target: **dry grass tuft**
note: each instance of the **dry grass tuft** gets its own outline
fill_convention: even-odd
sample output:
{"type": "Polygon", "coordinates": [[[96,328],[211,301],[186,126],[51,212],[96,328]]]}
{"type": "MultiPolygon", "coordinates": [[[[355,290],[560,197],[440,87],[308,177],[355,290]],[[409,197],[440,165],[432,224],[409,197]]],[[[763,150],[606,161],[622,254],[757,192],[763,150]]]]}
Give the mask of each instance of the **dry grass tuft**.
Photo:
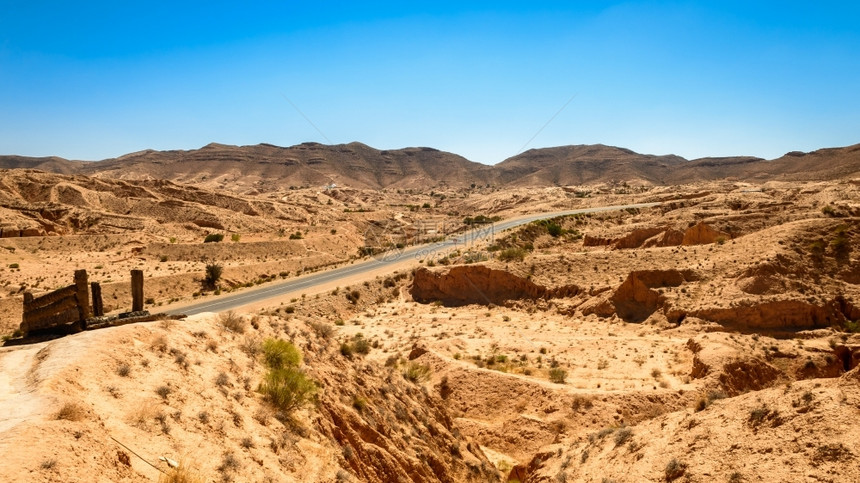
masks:
{"type": "Polygon", "coordinates": [[[221,314],[218,319],[220,325],[226,330],[232,332],[241,334],[245,332],[247,324],[243,318],[232,311],[228,311],[228,312],[221,314]]]}
{"type": "Polygon", "coordinates": [[[159,483],[205,483],[206,479],[199,475],[199,473],[182,462],[180,464],[177,468],[172,468],[165,473],[162,473],[159,478],[159,483]]]}
{"type": "Polygon", "coordinates": [[[70,402],[66,402],[54,417],[58,420],[79,421],[86,417],[86,409],[82,406],[76,403],[70,402]]]}
{"type": "Polygon", "coordinates": [[[128,420],[131,425],[143,430],[149,430],[159,413],[157,405],[151,401],[145,401],[133,407],[135,408],[129,413],[128,420]]]}

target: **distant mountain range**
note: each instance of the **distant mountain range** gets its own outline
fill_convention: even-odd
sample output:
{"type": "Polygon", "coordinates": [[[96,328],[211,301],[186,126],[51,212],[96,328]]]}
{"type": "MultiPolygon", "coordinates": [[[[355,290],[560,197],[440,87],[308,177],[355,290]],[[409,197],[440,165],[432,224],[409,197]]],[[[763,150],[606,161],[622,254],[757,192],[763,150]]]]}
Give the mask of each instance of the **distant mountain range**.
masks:
{"type": "Polygon", "coordinates": [[[682,184],[725,179],[744,181],[788,180],[828,180],[860,176],[860,144],[846,147],[822,149],[808,153],[792,152],[774,160],[749,157],[704,158],[692,160],[673,155],[645,155],[623,148],[601,145],[574,145],[528,150],[493,166],[472,162],[459,155],[425,147],[390,150],[379,150],[357,142],[338,145],[308,143],[287,147],[262,144],[251,146],[234,146],[213,143],[196,150],[144,151],[95,162],[72,161],[57,157],[36,158],[10,155],[0,156],[0,169],[28,168],[63,174],[77,174],[127,180],[162,179],[241,192],[262,192],[285,187],[318,186],[332,184],[363,188],[429,188],[483,185],[529,187],[587,185],[614,182],[654,185],[682,184]]]}

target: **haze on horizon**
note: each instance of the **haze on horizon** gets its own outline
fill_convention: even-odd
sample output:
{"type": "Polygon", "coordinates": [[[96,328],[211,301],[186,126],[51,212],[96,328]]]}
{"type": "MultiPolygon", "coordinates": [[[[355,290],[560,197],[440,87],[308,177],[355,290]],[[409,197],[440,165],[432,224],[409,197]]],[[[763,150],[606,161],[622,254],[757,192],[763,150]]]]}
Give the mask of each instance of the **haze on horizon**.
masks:
{"type": "Polygon", "coordinates": [[[308,141],[336,144],[358,141],[380,149],[427,146],[460,154],[473,161],[492,165],[525,149],[557,145],[602,143],[654,154],[676,154],[686,157],[745,155],[774,158],[791,151],[860,143],[860,56],[860,5],[828,1],[811,6],[800,2],[593,2],[543,2],[524,6],[511,2],[442,2],[300,5],[262,1],[245,8],[218,2],[161,3],[144,9],[119,2],[90,2],[86,5],[58,2],[5,4],[0,29],[0,153],[96,160],[146,149],[194,149],[210,143],[292,145],[308,141]]]}

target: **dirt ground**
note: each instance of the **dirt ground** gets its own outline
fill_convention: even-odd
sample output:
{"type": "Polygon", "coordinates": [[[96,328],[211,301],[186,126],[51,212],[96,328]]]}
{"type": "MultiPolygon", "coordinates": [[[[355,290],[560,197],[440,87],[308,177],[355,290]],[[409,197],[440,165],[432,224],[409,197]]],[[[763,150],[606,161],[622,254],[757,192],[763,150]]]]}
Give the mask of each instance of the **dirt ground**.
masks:
{"type": "MultiPolygon", "coordinates": [[[[824,183],[717,183],[693,186],[636,188],[613,186],[568,188],[450,193],[444,202],[429,193],[351,193],[369,205],[430,203],[450,221],[477,214],[507,218],[531,212],[652,201],[661,206],[570,217],[529,225],[444,254],[403,263],[394,273],[374,273],[282,297],[238,311],[245,332],[226,329],[224,315],[204,314],[181,321],[144,323],[87,332],[36,344],[0,348],[0,450],[6,457],[1,476],[12,481],[92,481],[155,481],[160,473],[129,451],[167,471],[159,456],[189,462],[209,481],[395,481],[398,475],[417,481],[858,481],[856,412],[860,406],[860,287],[860,184],[848,180],[824,183]],[[303,351],[303,369],[319,386],[318,400],[279,420],[258,390],[265,371],[257,343],[270,336],[291,340],[303,351]]],[[[384,211],[345,213],[341,209],[330,214],[350,217],[347,225],[319,224],[300,240],[285,240],[274,231],[242,234],[238,242],[205,243],[192,231],[174,243],[155,233],[82,234],[0,239],[5,331],[14,330],[22,291],[70,284],[72,269],[87,268],[92,280],[102,280],[114,310],[130,303],[125,293],[129,268],[144,268],[154,308],[199,299],[204,255],[224,261],[223,291],[295,276],[299,270],[348,262],[362,244],[363,217],[384,211]]],[[[417,212],[389,209],[390,221],[417,212]]]]}

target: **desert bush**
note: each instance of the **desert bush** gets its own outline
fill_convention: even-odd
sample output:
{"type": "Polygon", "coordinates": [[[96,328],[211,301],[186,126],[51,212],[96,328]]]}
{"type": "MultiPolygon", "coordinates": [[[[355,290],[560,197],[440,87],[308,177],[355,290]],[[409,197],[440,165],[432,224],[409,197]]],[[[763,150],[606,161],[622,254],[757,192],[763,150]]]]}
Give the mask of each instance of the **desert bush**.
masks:
{"type": "Polygon", "coordinates": [[[12,263],[8,265],[8,268],[13,269],[18,269],[20,267],[19,264],[20,263],[12,263]]]}
{"type": "Polygon", "coordinates": [[[366,339],[359,333],[354,339],[353,344],[353,348],[356,353],[364,355],[368,354],[370,351],[370,345],[366,339]]]}
{"type": "Polygon", "coordinates": [[[549,378],[551,382],[559,384],[564,384],[566,379],[567,373],[566,371],[560,368],[552,368],[549,372],[549,378]]]}
{"type": "Polygon", "coordinates": [[[632,438],[633,433],[631,429],[625,426],[616,431],[614,439],[616,444],[616,446],[620,446],[632,438]]]}
{"type": "Polygon", "coordinates": [[[241,468],[241,464],[232,452],[225,452],[222,460],[222,464],[217,468],[219,472],[225,473],[228,471],[237,471],[241,468]]]}
{"type": "Polygon", "coordinates": [[[231,311],[220,314],[218,320],[219,324],[226,330],[237,333],[244,333],[246,329],[246,321],[240,316],[231,311]]]}
{"type": "Polygon", "coordinates": [[[282,368],[269,370],[260,385],[259,390],[273,406],[286,413],[291,412],[299,408],[312,400],[317,390],[316,383],[297,367],[287,366],[282,368]]]}
{"type": "Polygon", "coordinates": [[[499,252],[497,256],[499,260],[504,262],[511,261],[520,261],[524,260],[527,251],[522,248],[518,247],[512,247],[503,250],[499,252]]]}
{"type": "Polygon", "coordinates": [[[287,367],[298,367],[301,363],[301,352],[292,343],[279,339],[270,339],[264,340],[262,348],[264,361],[269,368],[275,370],[287,367]]]}
{"type": "Polygon", "coordinates": [[[205,243],[221,242],[223,240],[224,236],[223,234],[217,233],[212,233],[214,234],[209,234],[205,237],[204,242],[205,243]]]}
{"type": "Polygon", "coordinates": [[[851,248],[851,242],[844,234],[840,234],[831,241],[830,245],[834,252],[837,257],[844,257],[850,252],[851,248]]]}
{"type": "Polygon", "coordinates": [[[318,337],[325,339],[329,338],[334,334],[334,329],[332,325],[322,322],[312,321],[308,323],[308,324],[318,337]]]}
{"type": "Polygon", "coordinates": [[[172,389],[169,386],[163,385],[161,386],[160,386],[156,389],[156,393],[161,397],[166,400],[168,396],[172,393],[172,389]]]}
{"type": "Polygon", "coordinates": [[[303,237],[301,232],[299,231],[297,231],[289,235],[289,239],[293,240],[302,239],[303,237]]]}
{"type": "Polygon", "coordinates": [[[258,336],[252,335],[250,336],[245,336],[242,341],[239,345],[240,350],[250,357],[255,358],[262,348],[262,344],[261,340],[258,336]]]}
{"type": "Polygon", "coordinates": [[[180,462],[179,466],[162,473],[159,477],[159,483],[205,483],[206,479],[199,475],[195,470],[191,468],[183,462],[180,462]]]}
{"type": "Polygon", "coordinates": [[[554,222],[549,222],[546,226],[548,233],[554,238],[562,235],[564,231],[562,227],[554,222]]]}
{"type": "Polygon", "coordinates": [[[430,375],[430,368],[431,367],[414,362],[409,362],[404,368],[402,372],[404,378],[411,382],[416,383],[424,382],[428,380],[430,375]]]}
{"type": "Polygon", "coordinates": [[[215,383],[216,385],[221,386],[225,386],[230,383],[229,382],[229,376],[224,372],[220,372],[216,378],[215,383]]]}
{"type": "Polygon", "coordinates": [[[129,422],[131,425],[143,430],[149,430],[151,422],[155,420],[159,413],[156,403],[149,401],[145,401],[134,406],[128,417],[129,422]]]}
{"type": "Polygon", "coordinates": [[[122,377],[128,377],[130,373],[131,369],[129,365],[126,363],[121,363],[117,368],[117,374],[121,376],[122,377]]]}
{"type": "Polygon", "coordinates": [[[55,419],[59,420],[78,421],[82,420],[86,416],[86,412],[85,408],[78,404],[73,402],[66,402],[55,415],[55,419]]]}
{"type": "Polygon", "coordinates": [[[220,264],[214,263],[208,263],[205,267],[205,273],[204,277],[203,282],[205,286],[211,288],[215,288],[216,285],[221,278],[223,272],[223,268],[220,264]]]}
{"type": "Polygon", "coordinates": [[[683,476],[687,468],[687,464],[676,459],[677,458],[673,458],[668,462],[664,471],[665,481],[672,481],[683,476]]]}
{"type": "Polygon", "coordinates": [[[239,242],[241,238],[241,235],[237,233],[233,233],[232,235],[231,233],[231,241],[234,242],[239,242]]]}

